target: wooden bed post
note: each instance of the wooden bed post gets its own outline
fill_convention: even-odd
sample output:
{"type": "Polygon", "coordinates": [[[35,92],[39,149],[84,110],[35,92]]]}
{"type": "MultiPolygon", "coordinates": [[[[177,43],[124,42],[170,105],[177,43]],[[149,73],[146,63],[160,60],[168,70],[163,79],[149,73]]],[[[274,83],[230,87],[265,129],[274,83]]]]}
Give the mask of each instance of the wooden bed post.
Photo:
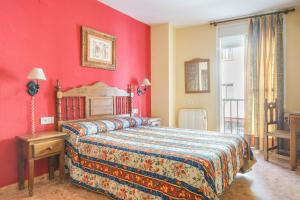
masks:
{"type": "Polygon", "coordinates": [[[62,120],[62,105],[61,107],[62,101],[62,93],[61,89],[60,82],[61,81],[57,80],[56,89],[56,95],[57,111],[56,109],[57,115],[57,120],[56,129],[59,130],[61,129],[60,124],[62,120]]]}
{"type": "Polygon", "coordinates": [[[132,112],[133,102],[133,95],[132,90],[132,86],[130,83],[128,90],[129,95],[128,98],[129,106],[129,110],[130,116],[132,116],[132,112]]]}

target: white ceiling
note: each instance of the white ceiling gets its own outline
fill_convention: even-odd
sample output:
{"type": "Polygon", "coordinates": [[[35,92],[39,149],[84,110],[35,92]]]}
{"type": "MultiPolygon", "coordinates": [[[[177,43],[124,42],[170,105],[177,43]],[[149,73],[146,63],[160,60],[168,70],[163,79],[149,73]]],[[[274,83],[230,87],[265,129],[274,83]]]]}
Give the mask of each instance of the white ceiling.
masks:
{"type": "Polygon", "coordinates": [[[147,24],[166,23],[170,23],[176,26],[184,26],[205,23],[215,20],[217,20],[251,14],[255,13],[271,11],[294,6],[300,5],[300,0],[97,0],[112,7],[130,16],[147,24]]]}

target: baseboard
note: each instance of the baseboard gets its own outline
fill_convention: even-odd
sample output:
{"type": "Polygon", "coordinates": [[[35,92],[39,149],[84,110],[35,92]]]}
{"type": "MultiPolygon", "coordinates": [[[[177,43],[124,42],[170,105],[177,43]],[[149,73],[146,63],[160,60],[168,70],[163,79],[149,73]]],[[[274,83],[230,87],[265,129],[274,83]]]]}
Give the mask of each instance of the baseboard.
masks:
{"type": "MultiPolygon", "coordinates": [[[[0,187],[0,194],[4,192],[11,192],[19,190],[18,187],[18,182],[11,184],[6,186],[0,187]]],[[[48,176],[49,177],[48,173],[45,173],[39,176],[37,176],[34,178],[34,182],[37,183],[46,181],[50,181],[49,180],[48,176]]],[[[55,177],[58,177],[59,176],[59,172],[57,169],[54,173],[55,177]]],[[[24,185],[25,183],[25,189],[26,189],[28,184],[28,180],[25,180],[24,185]]]]}

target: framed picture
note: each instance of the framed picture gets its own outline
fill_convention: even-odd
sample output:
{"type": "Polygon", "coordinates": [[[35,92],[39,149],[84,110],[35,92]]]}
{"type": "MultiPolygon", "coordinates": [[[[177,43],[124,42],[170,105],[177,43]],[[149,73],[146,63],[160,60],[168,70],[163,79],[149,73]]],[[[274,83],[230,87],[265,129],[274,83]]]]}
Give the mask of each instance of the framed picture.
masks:
{"type": "Polygon", "coordinates": [[[116,39],[115,37],[95,30],[87,27],[82,26],[81,51],[82,55],[81,56],[81,64],[82,66],[99,68],[104,69],[111,70],[115,70],[116,68],[116,39]]]}
{"type": "Polygon", "coordinates": [[[185,93],[209,93],[210,91],[210,84],[209,59],[204,59],[196,58],[185,62],[185,93]]]}

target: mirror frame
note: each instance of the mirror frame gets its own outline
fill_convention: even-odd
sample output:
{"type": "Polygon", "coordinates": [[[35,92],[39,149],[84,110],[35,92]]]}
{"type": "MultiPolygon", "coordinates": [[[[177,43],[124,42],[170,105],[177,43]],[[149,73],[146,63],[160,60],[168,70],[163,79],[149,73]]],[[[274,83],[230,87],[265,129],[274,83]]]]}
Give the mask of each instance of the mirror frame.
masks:
{"type": "Polygon", "coordinates": [[[210,61],[209,59],[195,58],[194,59],[187,61],[184,63],[185,67],[185,93],[210,93],[210,61]],[[201,62],[207,62],[207,68],[208,80],[207,78],[208,82],[208,86],[207,90],[190,91],[188,91],[188,81],[187,83],[188,77],[188,65],[190,64],[194,64],[196,63],[197,64],[201,62]]]}

